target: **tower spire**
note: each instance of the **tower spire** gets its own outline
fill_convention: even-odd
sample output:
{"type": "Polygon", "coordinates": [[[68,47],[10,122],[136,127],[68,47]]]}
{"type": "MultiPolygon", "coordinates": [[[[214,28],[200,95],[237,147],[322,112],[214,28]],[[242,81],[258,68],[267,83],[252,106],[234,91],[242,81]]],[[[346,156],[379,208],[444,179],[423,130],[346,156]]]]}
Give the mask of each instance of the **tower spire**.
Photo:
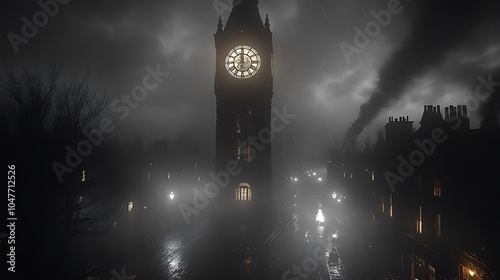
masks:
{"type": "Polygon", "coordinates": [[[226,23],[224,31],[235,32],[251,32],[261,30],[263,29],[263,24],[262,19],[260,15],[258,6],[259,0],[234,0],[233,3],[233,7],[230,15],[226,23]]]}
{"type": "Polygon", "coordinates": [[[217,28],[217,33],[222,32],[223,30],[222,16],[220,14],[219,16],[217,28]]]}
{"type": "Polygon", "coordinates": [[[265,24],[264,27],[266,30],[270,30],[270,26],[268,14],[266,14],[265,24]]]}

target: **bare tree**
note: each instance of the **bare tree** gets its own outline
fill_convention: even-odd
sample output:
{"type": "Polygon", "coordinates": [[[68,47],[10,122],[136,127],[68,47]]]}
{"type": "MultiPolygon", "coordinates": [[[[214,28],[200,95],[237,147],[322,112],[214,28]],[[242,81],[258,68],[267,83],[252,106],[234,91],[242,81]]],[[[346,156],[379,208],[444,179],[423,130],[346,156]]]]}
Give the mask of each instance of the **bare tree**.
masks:
{"type": "Polygon", "coordinates": [[[67,135],[76,134],[91,124],[108,104],[105,92],[100,96],[99,89],[91,89],[90,74],[88,70],[80,79],[77,74],[69,81],[63,79],[62,74],[63,66],[54,66],[46,78],[36,72],[31,72],[24,70],[18,75],[13,68],[6,68],[6,80],[2,84],[2,90],[15,102],[18,115],[17,126],[20,134],[39,134],[67,135]]]}
{"type": "Polygon", "coordinates": [[[32,241],[34,261],[42,260],[39,265],[44,266],[43,260],[47,257],[46,253],[51,250],[58,253],[62,261],[67,257],[67,247],[72,236],[85,232],[85,229],[101,221],[107,214],[88,215],[84,217],[75,214],[75,207],[86,208],[94,204],[95,200],[85,201],[84,205],[78,199],[82,186],[78,180],[66,180],[62,185],[55,180],[49,163],[61,153],[65,152],[64,147],[73,143],[82,135],[82,131],[90,126],[99,116],[108,103],[106,92],[91,88],[90,70],[83,75],[75,75],[70,78],[63,77],[63,66],[54,66],[46,75],[25,70],[18,72],[11,68],[5,67],[5,79],[0,82],[0,92],[12,100],[14,116],[9,119],[14,132],[10,145],[4,146],[11,150],[4,153],[23,165],[22,170],[25,175],[24,200],[30,206],[19,209],[26,218],[25,227],[21,231],[26,233],[35,232],[49,238],[43,242],[32,241]]]}

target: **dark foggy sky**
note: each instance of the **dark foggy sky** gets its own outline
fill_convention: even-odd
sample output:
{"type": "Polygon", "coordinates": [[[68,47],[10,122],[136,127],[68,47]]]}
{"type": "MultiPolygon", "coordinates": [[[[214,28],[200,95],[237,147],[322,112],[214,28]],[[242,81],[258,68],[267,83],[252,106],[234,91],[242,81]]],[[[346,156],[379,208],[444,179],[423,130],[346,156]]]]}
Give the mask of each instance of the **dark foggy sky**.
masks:
{"type": "MultiPolygon", "coordinates": [[[[287,111],[298,116],[285,131],[276,136],[273,150],[286,156],[297,153],[307,158],[322,154],[330,148],[340,146],[349,127],[358,119],[361,107],[383,83],[378,79],[388,80],[395,92],[386,94],[365,121],[366,127],[358,138],[360,145],[368,138],[373,139],[390,116],[410,116],[417,128],[425,104],[447,105],[466,104],[466,100],[474,93],[478,76],[497,72],[500,65],[500,22],[498,1],[440,1],[438,7],[426,6],[435,1],[399,0],[402,12],[392,15],[391,20],[359,53],[352,54],[350,63],[338,46],[343,42],[354,45],[355,27],[364,30],[367,23],[374,20],[369,11],[386,9],[391,0],[260,0],[260,11],[263,18],[268,13],[274,38],[274,58],[275,76],[273,105],[280,110],[287,105],[287,111]],[[393,87],[391,79],[402,84],[393,87]],[[390,63],[393,56],[398,58],[397,63],[390,63]]],[[[162,70],[171,73],[124,121],[118,121],[120,140],[132,139],[138,132],[149,143],[163,137],[175,138],[184,135],[193,136],[205,152],[213,153],[215,124],[215,97],[213,91],[215,60],[214,34],[217,27],[218,12],[212,0],[160,0],[140,1],[124,0],[96,1],[71,0],[60,8],[28,43],[19,45],[19,52],[15,54],[7,36],[11,32],[21,35],[24,16],[31,20],[34,13],[42,9],[35,1],[3,1],[0,7],[1,19],[1,63],[21,68],[42,70],[56,60],[65,62],[68,75],[90,69],[95,86],[106,88],[112,100],[123,93],[128,93],[146,74],[145,67],[159,65],[162,70]]],[[[470,110],[472,127],[478,127],[481,119],[479,110],[470,110]]],[[[105,114],[112,117],[117,116],[107,108],[105,114]]],[[[218,0],[219,8],[230,1],[218,0]]],[[[223,14],[225,19],[230,13],[227,9],[223,14]]]]}

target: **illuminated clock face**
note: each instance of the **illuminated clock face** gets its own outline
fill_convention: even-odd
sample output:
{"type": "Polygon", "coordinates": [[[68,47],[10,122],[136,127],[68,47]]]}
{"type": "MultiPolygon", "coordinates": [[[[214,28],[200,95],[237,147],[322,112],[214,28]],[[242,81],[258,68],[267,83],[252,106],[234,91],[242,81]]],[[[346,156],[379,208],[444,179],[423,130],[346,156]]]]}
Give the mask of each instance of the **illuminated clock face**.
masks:
{"type": "Polygon", "coordinates": [[[261,64],[261,59],[259,55],[255,49],[251,47],[244,45],[240,45],[232,49],[228,54],[225,60],[225,66],[229,74],[236,78],[242,79],[246,79],[252,77],[257,73],[260,68],[261,64]]]}

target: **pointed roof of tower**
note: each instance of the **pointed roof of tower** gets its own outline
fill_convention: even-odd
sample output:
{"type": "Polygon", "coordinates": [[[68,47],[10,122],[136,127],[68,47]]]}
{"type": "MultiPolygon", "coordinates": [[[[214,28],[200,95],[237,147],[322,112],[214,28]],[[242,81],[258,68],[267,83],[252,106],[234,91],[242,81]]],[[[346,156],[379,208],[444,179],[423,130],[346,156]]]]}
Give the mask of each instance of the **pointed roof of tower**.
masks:
{"type": "Polygon", "coordinates": [[[233,32],[260,30],[264,28],[261,16],[260,15],[258,5],[259,0],[234,0],[232,11],[227,21],[226,26],[224,31],[233,32]]]}

